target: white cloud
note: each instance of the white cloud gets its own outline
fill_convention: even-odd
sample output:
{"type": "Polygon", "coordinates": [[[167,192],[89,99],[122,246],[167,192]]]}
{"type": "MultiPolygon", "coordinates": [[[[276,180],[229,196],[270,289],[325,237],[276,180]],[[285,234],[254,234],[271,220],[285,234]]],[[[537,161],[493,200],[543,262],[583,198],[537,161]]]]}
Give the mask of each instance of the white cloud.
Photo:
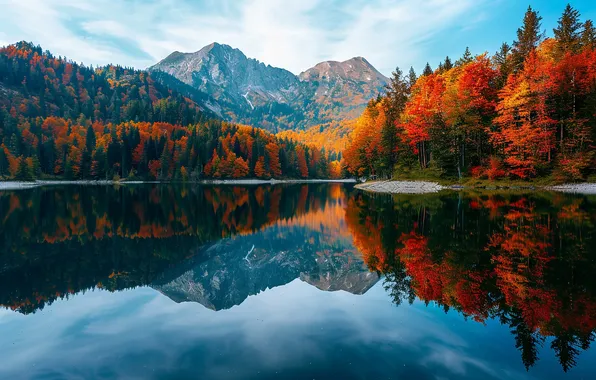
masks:
{"type": "Polygon", "coordinates": [[[173,51],[195,51],[214,41],[228,44],[268,64],[286,68],[296,73],[304,70],[322,60],[343,60],[362,55],[387,75],[396,66],[420,65],[428,54],[430,42],[452,28],[463,30],[476,23],[486,0],[372,0],[331,1],[317,0],[259,0],[223,1],[203,0],[201,5],[188,1],[161,0],[116,2],[105,0],[0,0],[0,23],[3,27],[0,41],[15,42],[21,40],[32,41],[57,54],[90,64],[118,63],[142,68],[153,64],[173,51]]]}
{"type": "Polygon", "coordinates": [[[84,22],[82,25],[83,29],[88,32],[93,34],[100,35],[104,34],[113,36],[121,38],[129,38],[131,32],[125,26],[115,21],[111,20],[99,20],[95,21],[84,22]]]}

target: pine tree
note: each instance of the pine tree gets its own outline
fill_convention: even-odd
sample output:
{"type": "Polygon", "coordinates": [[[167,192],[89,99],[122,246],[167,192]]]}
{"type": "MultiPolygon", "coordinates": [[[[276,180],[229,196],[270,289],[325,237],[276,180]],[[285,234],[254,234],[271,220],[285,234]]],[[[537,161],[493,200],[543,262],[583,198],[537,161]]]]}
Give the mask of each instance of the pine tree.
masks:
{"type": "Polygon", "coordinates": [[[580,15],[579,11],[573,8],[568,4],[565,9],[563,14],[559,20],[557,28],[554,29],[554,34],[558,44],[560,52],[564,54],[567,52],[577,53],[580,49],[581,39],[582,23],[579,21],[580,15]]]}
{"type": "Polygon", "coordinates": [[[167,149],[167,141],[163,149],[160,159],[160,174],[161,178],[167,178],[169,174],[169,163],[170,159],[169,157],[169,153],[167,149]]]}
{"type": "Polygon", "coordinates": [[[411,89],[415,84],[417,80],[417,75],[413,67],[411,67],[408,74],[408,91],[411,91],[411,89]]]}
{"type": "Polygon", "coordinates": [[[80,177],[84,179],[89,177],[91,172],[92,162],[91,151],[84,149],[82,153],[81,166],[80,173],[80,177]]]}
{"type": "Polygon", "coordinates": [[[588,20],[584,22],[584,27],[581,38],[581,44],[583,48],[592,49],[596,48],[596,30],[592,21],[588,20]]]}
{"type": "MultiPolygon", "coordinates": [[[[381,150],[382,148],[381,162],[382,170],[389,176],[393,174],[393,169],[397,162],[397,146],[399,142],[398,133],[396,125],[405,109],[409,97],[410,89],[409,80],[404,77],[398,66],[393,74],[387,95],[388,104],[387,107],[387,118],[381,130],[381,150]]],[[[414,76],[413,69],[409,72],[414,76]]]]}
{"type": "Polygon", "coordinates": [[[15,175],[15,179],[21,181],[31,181],[34,179],[28,164],[27,163],[25,159],[26,158],[20,157],[19,160],[18,167],[17,171],[15,175]]]}
{"type": "Polygon", "coordinates": [[[499,50],[495,54],[493,58],[494,63],[500,68],[507,64],[508,59],[511,51],[511,48],[508,43],[504,42],[501,46],[499,50]]]}
{"type": "Polygon", "coordinates": [[[103,147],[100,147],[94,152],[91,167],[91,174],[94,178],[98,179],[102,179],[106,178],[106,174],[107,158],[103,147]]]}
{"type": "Polygon", "coordinates": [[[530,5],[525,14],[522,27],[517,30],[517,41],[515,41],[513,46],[514,62],[514,69],[518,70],[522,68],[525,60],[530,53],[535,50],[540,43],[544,38],[544,32],[541,31],[541,24],[542,18],[537,11],[534,11],[530,5]]]}
{"type": "Polygon", "coordinates": [[[34,178],[38,178],[41,174],[41,167],[39,159],[35,154],[31,159],[31,172],[34,178]]]}
{"type": "Polygon", "coordinates": [[[407,82],[398,66],[392,74],[392,77],[390,83],[387,87],[387,97],[389,101],[389,123],[394,123],[402,113],[405,108],[406,103],[408,99],[409,87],[407,82]]]}
{"type": "Polygon", "coordinates": [[[94,133],[93,129],[90,125],[87,129],[86,136],[86,147],[89,152],[91,152],[95,149],[96,143],[95,133],[94,133]]]}
{"type": "Polygon", "coordinates": [[[553,340],[550,347],[552,348],[561,365],[564,372],[568,372],[573,367],[577,365],[577,357],[580,353],[581,346],[579,343],[578,337],[574,334],[566,331],[558,335],[553,340]]]}
{"type": "Polygon", "coordinates": [[[49,174],[54,174],[55,169],[56,155],[56,149],[55,142],[53,138],[49,138],[47,141],[41,144],[40,151],[40,161],[42,172],[49,174]]]}
{"type": "Polygon", "coordinates": [[[4,176],[6,174],[8,174],[9,163],[4,150],[3,146],[0,146],[0,178],[4,176]]]}
{"type": "Polygon", "coordinates": [[[453,64],[449,56],[447,56],[443,64],[444,69],[447,71],[453,68],[453,64]]]}
{"type": "Polygon", "coordinates": [[[469,49],[467,46],[463,56],[456,62],[456,66],[462,66],[469,63],[473,61],[474,58],[469,49]]]}
{"type": "Polygon", "coordinates": [[[501,46],[500,50],[495,54],[493,58],[493,62],[499,70],[500,75],[498,79],[498,88],[502,88],[506,83],[507,79],[513,70],[512,62],[511,57],[511,48],[508,43],[504,42],[501,46]]]}
{"type": "Polygon", "coordinates": [[[423,71],[423,76],[428,76],[433,74],[433,71],[428,61],[423,71]]]}
{"type": "Polygon", "coordinates": [[[67,160],[65,165],[64,174],[64,178],[68,179],[66,180],[70,180],[74,179],[74,172],[72,162],[69,160],[67,160]]]}
{"type": "Polygon", "coordinates": [[[15,133],[13,133],[10,138],[9,151],[15,156],[21,155],[20,154],[20,148],[19,139],[15,133]]]}
{"type": "Polygon", "coordinates": [[[397,130],[395,123],[388,120],[383,126],[381,133],[381,149],[382,147],[381,162],[382,170],[386,174],[390,176],[392,175],[393,169],[397,162],[397,156],[396,151],[398,143],[398,139],[397,130]]]}
{"type": "Polygon", "coordinates": [[[515,340],[515,346],[521,353],[522,361],[527,370],[535,365],[538,359],[538,347],[544,343],[545,338],[528,326],[520,312],[516,310],[512,310],[510,317],[510,322],[511,332],[515,340]]]}
{"type": "Polygon", "coordinates": [[[113,94],[113,95],[110,101],[111,119],[111,121],[115,124],[121,123],[120,122],[121,103],[118,91],[117,89],[113,94]]]}

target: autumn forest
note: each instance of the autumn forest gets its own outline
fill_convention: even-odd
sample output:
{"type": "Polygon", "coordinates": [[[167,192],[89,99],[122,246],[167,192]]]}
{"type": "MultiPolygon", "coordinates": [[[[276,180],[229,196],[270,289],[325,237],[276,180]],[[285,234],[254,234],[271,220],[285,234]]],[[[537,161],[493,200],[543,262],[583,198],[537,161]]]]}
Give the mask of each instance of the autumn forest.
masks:
{"type": "Polygon", "coordinates": [[[114,66],[92,69],[45,52],[25,42],[0,49],[0,92],[8,96],[0,96],[0,178],[27,180],[38,178],[93,179],[133,178],[152,180],[197,180],[203,178],[336,178],[341,175],[336,153],[327,154],[324,150],[278,137],[261,129],[219,121],[207,110],[202,109],[190,98],[198,95],[165,73],[152,73],[114,66]],[[171,90],[178,87],[190,92],[185,94],[171,90]]]}
{"type": "Polygon", "coordinates": [[[375,175],[387,178],[396,173],[405,177],[414,172],[425,172],[427,176],[456,178],[469,177],[489,179],[529,179],[548,175],[559,181],[579,181],[593,175],[596,167],[594,140],[596,136],[596,31],[591,20],[582,21],[578,11],[568,6],[561,17],[552,37],[546,38],[538,11],[528,8],[513,45],[505,43],[493,57],[486,53],[474,57],[468,49],[460,59],[453,61],[448,57],[434,70],[428,64],[419,78],[412,69],[406,74],[398,69],[394,72],[388,94],[371,101],[363,114],[357,121],[349,143],[344,152],[344,164],[351,175],[375,175]]]}
{"type": "Polygon", "coordinates": [[[514,43],[504,43],[493,56],[486,53],[475,56],[468,50],[456,61],[448,57],[433,70],[429,63],[419,77],[412,68],[407,74],[396,68],[386,93],[371,100],[361,116],[354,120],[337,121],[303,130],[286,130],[275,135],[259,128],[220,121],[211,110],[200,104],[206,95],[161,71],[148,72],[117,66],[87,67],[23,42],[0,49],[0,178],[26,180],[37,178],[92,179],[121,179],[193,181],[205,178],[273,178],[410,177],[494,180],[548,178],[557,182],[586,180],[595,175],[596,97],[596,30],[591,20],[582,20],[578,11],[568,5],[551,35],[542,30],[540,12],[528,7],[514,43]]]}

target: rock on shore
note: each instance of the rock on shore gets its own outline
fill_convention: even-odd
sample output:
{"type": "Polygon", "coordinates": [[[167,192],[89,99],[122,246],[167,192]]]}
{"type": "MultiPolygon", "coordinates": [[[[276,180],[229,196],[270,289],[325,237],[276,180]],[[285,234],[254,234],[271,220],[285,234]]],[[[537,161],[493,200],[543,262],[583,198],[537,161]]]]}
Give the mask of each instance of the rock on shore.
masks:
{"type": "Polygon", "coordinates": [[[562,192],[570,193],[589,194],[596,194],[596,183],[582,183],[580,184],[568,184],[548,187],[547,190],[562,192]]]}
{"type": "Polygon", "coordinates": [[[27,189],[32,188],[38,186],[35,182],[18,182],[12,181],[8,182],[0,181],[0,190],[14,190],[27,189]]]}
{"type": "MultiPolygon", "coordinates": [[[[77,180],[69,181],[47,180],[37,180],[33,182],[11,181],[0,181],[0,190],[17,190],[28,189],[43,186],[75,185],[112,185],[120,182],[113,181],[109,180],[77,180]]],[[[129,183],[134,183],[132,182],[126,182],[129,183]]]]}
{"type": "Polygon", "coordinates": [[[366,191],[378,193],[408,194],[413,194],[436,193],[446,188],[435,182],[415,181],[379,181],[377,182],[364,183],[356,186],[356,188],[366,191]]]}

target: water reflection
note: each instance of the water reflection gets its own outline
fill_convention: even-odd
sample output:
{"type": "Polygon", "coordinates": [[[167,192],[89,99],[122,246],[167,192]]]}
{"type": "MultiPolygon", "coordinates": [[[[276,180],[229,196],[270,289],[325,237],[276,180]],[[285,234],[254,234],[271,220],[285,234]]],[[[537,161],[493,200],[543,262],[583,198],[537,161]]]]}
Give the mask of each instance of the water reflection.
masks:
{"type": "Polygon", "coordinates": [[[412,303],[416,297],[427,303],[435,302],[446,310],[455,309],[465,317],[484,324],[489,318],[498,320],[509,327],[526,369],[536,364],[540,347],[548,343],[566,372],[573,367],[579,354],[591,346],[596,325],[596,202],[585,197],[554,194],[515,195],[506,193],[489,195],[444,194],[421,197],[409,196],[370,196],[359,194],[349,200],[346,213],[347,222],[356,246],[362,252],[369,267],[385,275],[385,286],[398,306],[404,299],[412,303]]]}
{"type": "MultiPolygon", "coordinates": [[[[264,187],[216,187],[147,185],[115,187],[59,187],[0,193],[0,305],[39,323],[57,324],[44,309],[60,313],[70,307],[77,326],[90,318],[105,332],[123,328],[113,315],[127,314],[129,329],[136,322],[176,348],[181,331],[165,337],[156,331],[156,321],[146,321],[153,307],[142,302],[159,303],[161,321],[181,312],[185,329],[208,329],[211,322],[226,337],[236,334],[240,317],[264,312],[275,320],[267,333],[253,326],[265,336],[284,342],[308,342],[313,328],[299,318],[311,318],[308,308],[326,313],[317,317],[323,330],[309,348],[324,350],[327,356],[339,349],[365,366],[374,356],[390,362],[398,347],[405,364],[424,363],[397,371],[396,362],[373,371],[342,369],[344,377],[396,374],[425,378],[450,377],[428,366],[445,366],[460,378],[522,378],[518,372],[488,365],[497,358],[481,360],[462,350],[480,336],[494,341],[493,351],[516,347],[527,371],[554,354],[562,370],[570,371],[593,342],[596,322],[596,198],[545,193],[525,194],[487,194],[453,193],[389,196],[364,194],[348,186],[323,184],[264,187]],[[109,292],[121,291],[112,310],[90,316],[83,308],[97,309],[108,301],[90,290],[109,292]],[[188,303],[222,311],[217,323],[194,318],[188,303]],[[387,309],[379,291],[383,287],[397,308],[387,309]],[[416,354],[403,348],[406,343],[426,349],[416,354]],[[465,338],[450,333],[448,323],[458,326],[465,338]],[[507,339],[494,324],[508,328],[507,339]],[[416,335],[417,327],[432,335],[416,335]],[[464,318],[476,327],[460,325],[464,318]],[[358,343],[345,338],[358,335],[358,343]],[[346,294],[359,296],[346,300],[346,294]]],[[[317,372],[301,372],[295,363],[293,372],[309,376],[336,373],[340,357],[318,363],[317,372]]],[[[56,338],[65,347],[85,345],[83,331],[56,338]]],[[[267,352],[285,363],[292,354],[279,347],[273,354],[270,340],[267,352]]],[[[132,346],[123,346],[117,357],[130,357],[132,346]]],[[[195,347],[189,356],[208,355],[195,347]]],[[[118,332],[123,339],[134,338],[124,330],[118,332]]],[[[110,359],[112,365],[123,366],[122,360],[110,359]]],[[[117,370],[106,363],[108,372],[117,370]]],[[[13,351],[14,360],[23,358],[13,351]]]]}
{"type": "Polygon", "coordinates": [[[177,302],[194,301],[214,310],[227,309],[242,303],[247,297],[275,287],[287,284],[297,278],[324,291],[342,290],[355,294],[363,294],[379,280],[379,274],[368,270],[357,250],[353,246],[344,221],[345,196],[340,187],[332,187],[330,193],[319,193],[319,200],[306,212],[300,212],[292,218],[277,220],[253,234],[241,234],[209,246],[193,259],[165,274],[151,286],[177,302]]]}
{"type": "Polygon", "coordinates": [[[0,232],[0,304],[26,314],[40,309],[59,298],[95,287],[114,291],[150,284],[176,301],[193,300],[215,309],[224,309],[240,303],[248,296],[268,288],[285,284],[299,277],[324,290],[345,290],[361,294],[378,280],[378,275],[369,272],[351,243],[343,219],[346,197],[345,189],[340,185],[305,185],[281,187],[176,187],[155,185],[122,187],[72,187],[41,189],[30,191],[0,193],[0,213],[3,222],[0,232]]]}

